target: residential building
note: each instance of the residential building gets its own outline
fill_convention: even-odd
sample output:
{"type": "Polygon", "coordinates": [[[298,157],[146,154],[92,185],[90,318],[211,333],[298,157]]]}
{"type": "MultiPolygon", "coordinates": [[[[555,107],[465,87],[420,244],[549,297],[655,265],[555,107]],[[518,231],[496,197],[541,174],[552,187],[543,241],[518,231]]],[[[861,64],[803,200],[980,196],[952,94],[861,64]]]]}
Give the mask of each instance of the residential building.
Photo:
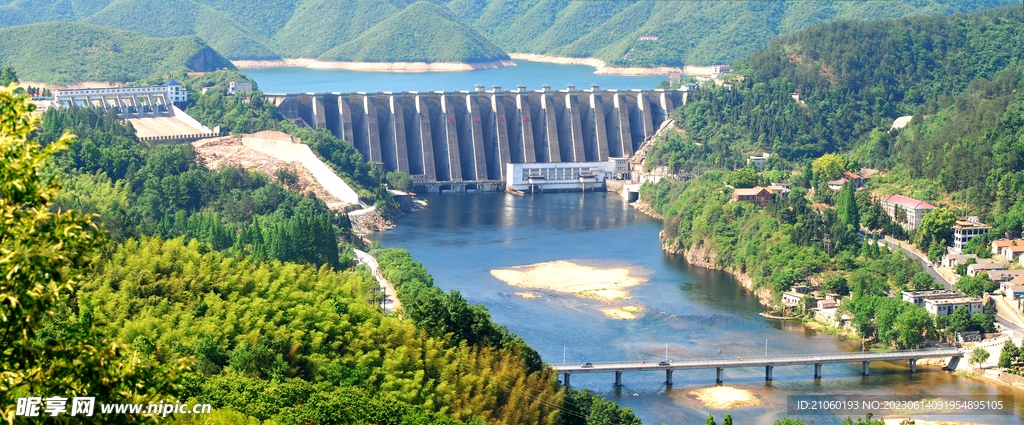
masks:
{"type": "Polygon", "coordinates": [[[1007,282],[1000,283],[1000,289],[1005,295],[1010,297],[1013,299],[1019,299],[1024,293],[1024,275],[1020,275],[1007,282]]]}
{"type": "Polygon", "coordinates": [[[880,200],[881,206],[894,221],[899,222],[902,220],[896,218],[896,211],[898,206],[904,212],[906,216],[901,226],[908,230],[914,230],[919,226],[924,215],[934,210],[935,207],[923,201],[899,195],[893,195],[880,200]]]}
{"type": "Polygon", "coordinates": [[[776,185],[772,185],[767,188],[772,192],[773,195],[786,195],[792,191],[788,188],[788,187],[776,185]]]}
{"type": "Polygon", "coordinates": [[[805,294],[793,291],[785,291],[782,296],[783,305],[786,307],[793,307],[798,306],[801,300],[805,294]]]}
{"type": "Polygon", "coordinates": [[[969,259],[973,259],[977,261],[979,257],[975,254],[962,254],[954,252],[949,252],[942,258],[941,263],[943,267],[954,268],[959,265],[966,264],[969,259]]]}
{"type": "Polygon", "coordinates": [[[668,74],[668,80],[669,84],[673,86],[680,85],[682,77],[681,73],[677,72],[672,72],[668,74]]]}
{"type": "Polygon", "coordinates": [[[811,288],[806,285],[800,284],[796,284],[795,286],[794,284],[791,290],[798,293],[802,294],[806,294],[811,293],[811,288]]]}
{"type": "Polygon", "coordinates": [[[959,218],[953,226],[953,238],[954,250],[959,253],[963,253],[963,248],[968,244],[971,239],[981,236],[983,237],[992,226],[980,222],[977,216],[969,216],[971,217],[959,218]]]}
{"type": "Polygon", "coordinates": [[[827,182],[827,185],[830,190],[837,191],[841,190],[844,185],[845,185],[846,181],[846,180],[841,178],[839,179],[831,180],[827,182]]]}
{"type": "Polygon", "coordinates": [[[983,340],[981,333],[978,331],[963,331],[957,333],[957,341],[961,343],[968,342],[977,342],[983,340]]]}
{"type": "Polygon", "coordinates": [[[837,304],[836,300],[832,299],[818,299],[816,308],[819,310],[833,309],[836,308],[837,304]]]}
{"type": "Polygon", "coordinates": [[[930,313],[939,316],[946,316],[951,314],[959,308],[963,306],[967,307],[970,314],[982,313],[984,304],[982,298],[972,297],[961,297],[957,298],[929,299],[925,300],[925,309],[930,313]]]}
{"type": "Polygon", "coordinates": [[[1024,256],[1024,242],[1020,242],[1020,243],[1003,248],[1001,255],[1007,258],[1011,262],[1015,261],[1024,256]]]}
{"type": "Polygon", "coordinates": [[[835,207],[822,203],[816,203],[811,205],[811,208],[817,211],[821,214],[823,215],[825,210],[833,210],[836,208],[835,207]]]}
{"type": "Polygon", "coordinates": [[[731,65],[712,65],[711,70],[711,78],[719,78],[724,75],[731,71],[731,65]]]}
{"type": "Polygon", "coordinates": [[[1019,270],[992,270],[987,272],[990,280],[995,284],[999,284],[1005,282],[1009,282],[1021,275],[1024,274],[1024,270],[1017,269],[1019,270]]]}
{"type": "Polygon", "coordinates": [[[640,41],[651,41],[655,42],[659,41],[659,37],[655,35],[643,35],[638,37],[639,42],[640,41]]]}
{"type": "Polygon", "coordinates": [[[964,296],[959,291],[953,290],[929,290],[925,291],[902,291],[903,300],[907,302],[913,303],[919,306],[923,306],[926,300],[931,299],[937,299],[958,298],[964,296]]]}
{"type": "Polygon", "coordinates": [[[228,92],[232,94],[239,92],[253,91],[252,82],[246,81],[230,81],[229,86],[228,92]]]}
{"type": "Polygon", "coordinates": [[[990,244],[991,250],[992,255],[1001,255],[1004,248],[1011,246],[1015,243],[1019,245],[1024,245],[1024,240],[1016,239],[1001,239],[994,241],[990,244]]]}
{"type": "Polygon", "coordinates": [[[736,202],[740,201],[751,202],[763,208],[769,202],[770,202],[773,196],[772,192],[766,188],[760,186],[752,188],[739,188],[734,190],[732,201],[736,202]]]}
{"type": "Polygon", "coordinates": [[[998,263],[983,259],[979,259],[977,263],[972,264],[967,267],[967,272],[968,276],[974,277],[983,272],[989,272],[995,270],[1001,270],[1006,268],[1006,263],[998,263]]]}
{"type": "Polygon", "coordinates": [[[763,153],[759,156],[749,156],[747,163],[749,164],[752,162],[759,173],[764,171],[765,166],[768,159],[771,155],[768,153],[763,153]]]}
{"type": "Polygon", "coordinates": [[[855,189],[859,189],[864,187],[868,179],[864,176],[857,173],[845,172],[841,174],[843,180],[850,181],[854,188],[855,189]]]}

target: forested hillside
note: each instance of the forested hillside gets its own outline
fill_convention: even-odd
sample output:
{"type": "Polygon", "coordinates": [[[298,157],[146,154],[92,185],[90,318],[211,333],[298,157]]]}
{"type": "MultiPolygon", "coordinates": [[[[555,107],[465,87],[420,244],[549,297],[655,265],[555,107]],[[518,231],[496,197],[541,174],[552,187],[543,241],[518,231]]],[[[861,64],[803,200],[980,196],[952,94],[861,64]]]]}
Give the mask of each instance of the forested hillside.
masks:
{"type": "Polygon", "coordinates": [[[210,71],[224,68],[235,69],[232,64],[198,37],[150,38],[137,33],[115,30],[93,25],[71,22],[34,24],[0,29],[0,64],[17,68],[20,77],[27,81],[58,83],[89,81],[133,81],[154,76],[179,76],[188,71],[210,71]]]}
{"type": "Polygon", "coordinates": [[[931,114],[954,103],[954,99],[975,79],[994,78],[1002,69],[1016,64],[1024,55],[1021,8],[1006,7],[964,16],[932,16],[868,22],[834,22],[783,37],[741,62],[740,71],[747,79],[732,82],[732,90],[714,86],[698,92],[687,106],[677,109],[673,116],[685,131],[686,137],[676,137],[649,156],[650,165],[691,170],[700,165],[727,169],[744,166],[748,154],[772,152],[785,161],[798,161],[856,147],[864,152],[865,165],[872,166],[889,154],[881,132],[887,131],[896,117],[913,114],[931,114]],[[799,94],[799,103],[792,95],[799,94]]]}
{"type": "Polygon", "coordinates": [[[758,47],[781,35],[793,33],[816,24],[843,19],[866,20],[916,15],[968,13],[1017,2],[1011,0],[888,2],[849,1],[837,2],[686,2],[526,0],[472,0],[430,1],[442,11],[410,20],[401,17],[416,1],[373,2],[366,0],[264,0],[253,2],[230,0],[85,0],[42,7],[20,0],[0,8],[0,27],[47,21],[82,21],[159,36],[197,35],[230,59],[317,58],[322,59],[388,61],[436,60],[480,62],[504,58],[504,51],[579,57],[597,57],[615,65],[638,66],[730,63],[755,52],[758,47]],[[415,42],[389,37],[399,33],[393,23],[379,26],[392,17],[415,27],[415,42]],[[641,35],[658,35],[659,41],[639,41],[641,35]]]}

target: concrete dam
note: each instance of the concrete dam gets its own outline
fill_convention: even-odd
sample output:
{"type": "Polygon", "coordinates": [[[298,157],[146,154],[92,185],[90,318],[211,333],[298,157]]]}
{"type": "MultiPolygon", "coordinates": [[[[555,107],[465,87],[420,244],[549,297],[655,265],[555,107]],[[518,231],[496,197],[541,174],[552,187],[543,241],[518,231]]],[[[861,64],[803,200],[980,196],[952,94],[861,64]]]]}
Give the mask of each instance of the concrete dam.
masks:
{"type": "Polygon", "coordinates": [[[507,164],[550,164],[607,163],[609,158],[629,158],[645,139],[653,136],[673,108],[686,103],[689,87],[678,90],[602,90],[596,85],[583,91],[570,86],[565,90],[553,90],[548,86],[529,92],[524,85],[513,91],[503,91],[499,85],[488,91],[478,84],[476,91],[266,94],[266,99],[276,105],[284,117],[299,125],[315,129],[327,129],[338,138],[348,141],[365,157],[389,171],[399,170],[411,175],[418,190],[427,191],[503,190],[511,169],[507,164]]]}

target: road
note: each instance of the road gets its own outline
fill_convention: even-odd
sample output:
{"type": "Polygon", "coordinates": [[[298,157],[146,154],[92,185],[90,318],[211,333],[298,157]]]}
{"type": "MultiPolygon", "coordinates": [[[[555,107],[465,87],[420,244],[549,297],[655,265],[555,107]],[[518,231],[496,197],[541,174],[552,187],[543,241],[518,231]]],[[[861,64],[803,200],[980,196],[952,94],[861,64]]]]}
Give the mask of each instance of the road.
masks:
{"type": "Polygon", "coordinates": [[[950,282],[936,270],[926,257],[922,256],[908,244],[903,243],[888,236],[886,236],[884,241],[890,249],[894,249],[898,247],[908,254],[911,258],[915,259],[921,263],[923,269],[932,277],[935,282],[942,284],[945,289],[953,289],[952,283],[950,282]]]}
{"type": "Polygon", "coordinates": [[[363,251],[355,249],[357,260],[360,264],[366,264],[370,269],[372,273],[377,280],[385,294],[385,299],[382,305],[382,309],[387,313],[391,313],[400,311],[401,305],[400,301],[397,296],[397,292],[393,286],[388,280],[384,278],[379,269],[378,263],[373,256],[363,251]]]}

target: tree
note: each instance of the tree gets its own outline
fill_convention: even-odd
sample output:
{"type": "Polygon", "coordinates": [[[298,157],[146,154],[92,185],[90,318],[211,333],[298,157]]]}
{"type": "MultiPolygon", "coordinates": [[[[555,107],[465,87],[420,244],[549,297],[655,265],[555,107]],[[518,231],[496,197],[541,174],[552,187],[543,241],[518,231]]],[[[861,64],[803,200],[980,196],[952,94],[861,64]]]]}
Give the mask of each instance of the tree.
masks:
{"type": "Polygon", "coordinates": [[[969,362],[976,367],[980,366],[990,358],[990,353],[986,350],[982,348],[975,348],[972,352],[970,357],[969,362]]]}
{"type": "Polygon", "coordinates": [[[18,83],[19,80],[13,68],[9,66],[3,66],[0,70],[0,86],[6,87],[13,83],[18,83]]]}
{"type": "Polygon", "coordinates": [[[824,282],[823,287],[828,293],[834,293],[838,294],[842,296],[848,295],[850,292],[847,280],[844,276],[834,276],[829,278],[824,282]]]}
{"type": "Polygon", "coordinates": [[[833,180],[840,176],[847,169],[847,162],[845,157],[839,154],[826,154],[813,161],[813,172],[817,179],[822,181],[833,180]]]}
{"type": "Polygon", "coordinates": [[[995,287],[994,283],[989,279],[988,273],[983,272],[975,276],[964,276],[959,279],[954,286],[966,295],[973,297],[982,297],[984,293],[993,291],[995,287]]]}
{"type": "Polygon", "coordinates": [[[406,173],[399,171],[391,171],[386,174],[386,179],[390,187],[396,190],[407,191],[411,190],[413,186],[413,181],[411,176],[406,173]]]}
{"type": "Polygon", "coordinates": [[[1020,349],[1012,341],[1009,337],[1004,344],[1000,353],[998,367],[1003,368],[1007,368],[1015,364],[1020,356],[1020,349]]]}
{"type": "Polygon", "coordinates": [[[751,188],[757,186],[759,178],[756,171],[751,168],[744,168],[732,173],[729,177],[729,184],[735,188],[751,188]]]}
{"type": "Polygon", "coordinates": [[[856,231],[860,226],[860,222],[859,209],[857,205],[852,183],[847,181],[842,188],[836,202],[836,210],[839,220],[846,226],[851,226],[856,231]]]}
{"type": "MultiPolygon", "coordinates": [[[[74,211],[58,211],[51,208],[60,186],[53,176],[44,180],[42,169],[55,153],[68,148],[73,136],[66,135],[43,148],[30,137],[41,123],[26,95],[15,93],[15,86],[0,87],[0,215],[0,317],[0,401],[3,420],[14,421],[17,395],[53,395],[100,396],[107,402],[126,402],[143,403],[177,393],[177,369],[145,363],[122,342],[106,339],[89,314],[82,313],[78,321],[64,323],[59,337],[43,337],[42,330],[61,311],[65,312],[68,299],[74,294],[81,275],[90,268],[93,256],[105,239],[90,217],[74,211]]],[[[134,414],[93,419],[97,423],[132,423],[155,416],[134,414]]]]}
{"type": "Polygon", "coordinates": [[[940,207],[924,215],[918,229],[918,239],[917,246],[922,250],[928,250],[934,244],[945,245],[946,241],[950,240],[952,232],[952,227],[956,220],[956,215],[952,210],[940,207]]]}
{"type": "Polygon", "coordinates": [[[911,285],[913,290],[926,290],[932,288],[934,281],[932,277],[926,272],[921,271],[914,274],[911,280],[911,285]]]}
{"type": "Polygon", "coordinates": [[[708,418],[706,418],[705,423],[704,425],[717,425],[715,420],[714,420],[713,416],[709,414],[708,418]]]}
{"type": "Polygon", "coordinates": [[[727,412],[727,414],[723,420],[722,425],[733,425],[733,420],[730,412],[727,412]]]}

